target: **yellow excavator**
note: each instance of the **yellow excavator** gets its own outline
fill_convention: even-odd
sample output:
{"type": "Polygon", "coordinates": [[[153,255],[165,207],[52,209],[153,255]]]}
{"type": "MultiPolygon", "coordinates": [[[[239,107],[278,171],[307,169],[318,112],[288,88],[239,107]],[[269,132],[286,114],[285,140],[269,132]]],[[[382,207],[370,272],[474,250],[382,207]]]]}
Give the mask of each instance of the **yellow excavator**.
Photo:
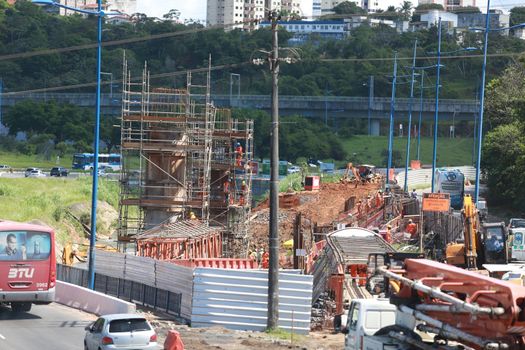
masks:
{"type": "Polygon", "coordinates": [[[465,195],[463,205],[462,213],[464,229],[464,242],[458,242],[447,245],[446,250],[446,260],[448,264],[464,267],[468,269],[475,270],[487,263],[494,264],[505,264],[508,262],[507,245],[507,235],[505,227],[503,223],[481,223],[479,218],[478,211],[470,195],[465,195]]]}

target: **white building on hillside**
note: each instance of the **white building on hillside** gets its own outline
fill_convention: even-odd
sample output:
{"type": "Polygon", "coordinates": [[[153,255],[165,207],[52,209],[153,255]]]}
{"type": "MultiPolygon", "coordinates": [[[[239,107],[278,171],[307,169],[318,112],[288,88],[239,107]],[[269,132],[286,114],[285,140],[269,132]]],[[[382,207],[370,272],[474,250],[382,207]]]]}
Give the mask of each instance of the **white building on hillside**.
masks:
{"type": "Polygon", "coordinates": [[[419,5],[426,4],[437,4],[442,5],[445,10],[448,11],[454,10],[456,8],[460,7],[464,7],[477,6],[476,1],[477,0],[419,0],[419,5]]]}
{"type": "Polygon", "coordinates": [[[257,29],[258,25],[257,21],[265,20],[267,16],[267,12],[264,8],[280,10],[300,16],[311,16],[312,10],[312,0],[207,0],[207,24],[211,26],[218,25],[224,25],[226,30],[236,29],[237,28],[247,30],[257,29]]]}
{"type": "Polygon", "coordinates": [[[129,15],[131,15],[137,12],[137,0],[109,0],[111,1],[107,1],[108,5],[108,10],[110,11],[114,11],[129,15]]]}
{"type": "Polygon", "coordinates": [[[441,16],[442,27],[449,29],[456,28],[458,24],[458,15],[453,13],[437,10],[430,10],[426,13],[421,15],[421,22],[424,22],[428,28],[437,25],[439,19],[441,16]]]}

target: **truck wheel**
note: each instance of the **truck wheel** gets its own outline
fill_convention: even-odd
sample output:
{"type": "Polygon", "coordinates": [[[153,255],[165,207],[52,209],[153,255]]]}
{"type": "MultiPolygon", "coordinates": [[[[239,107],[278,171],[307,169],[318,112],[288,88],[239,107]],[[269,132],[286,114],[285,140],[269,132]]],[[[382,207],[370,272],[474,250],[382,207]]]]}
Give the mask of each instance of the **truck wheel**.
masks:
{"type": "Polygon", "coordinates": [[[30,303],[11,303],[11,307],[12,311],[16,313],[21,312],[29,312],[31,309],[32,304],[30,303]]]}
{"type": "Polygon", "coordinates": [[[392,326],[387,326],[378,330],[374,335],[374,336],[387,335],[392,331],[398,333],[404,334],[408,337],[418,341],[422,341],[422,339],[420,335],[416,333],[412,330],[402,327],[398,325],[390,325],[392,326]]]}
{"type": "Polygon", "coordinates": [[[342,323],[341,315],[335,315],[334,318],[333,322],[334,330],[337,334],[338,333],[341,331],[341,327],[342,323]]]}

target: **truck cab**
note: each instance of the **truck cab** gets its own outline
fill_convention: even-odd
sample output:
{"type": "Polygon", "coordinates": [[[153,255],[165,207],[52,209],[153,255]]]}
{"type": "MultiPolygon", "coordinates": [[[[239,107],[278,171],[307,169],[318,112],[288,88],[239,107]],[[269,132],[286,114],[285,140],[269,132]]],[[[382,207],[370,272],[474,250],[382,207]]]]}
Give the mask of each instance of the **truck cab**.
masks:
{"type": "Polygon", "coordinates": [[[483,257],[483,262],[486,264],[505,264],[508,262],[507,245],[507,234],[505,225],[502,223],[486,223],[482,224],[482,231],[483,249],[482,253],[483,257]]]}
{"type": "Polygon", "coordinates": [[[385,327],[395,325],[396,323],[396,306],[391,304],[389,299],[354,299],[351,303],[348,313],[347,326],[342,330],[345,335],[345,350],[356,350],[363,349],[364,338],[372,336],[379,330],[385,327]]]}

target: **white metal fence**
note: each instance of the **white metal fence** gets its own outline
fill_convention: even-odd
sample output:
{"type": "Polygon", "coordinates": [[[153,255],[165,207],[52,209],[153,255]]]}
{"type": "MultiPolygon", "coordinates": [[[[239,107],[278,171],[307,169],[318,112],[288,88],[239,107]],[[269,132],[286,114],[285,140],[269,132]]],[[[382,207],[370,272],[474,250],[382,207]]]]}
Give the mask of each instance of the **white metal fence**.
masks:
{"type": "MultiPolygon", "coordinates": [[[[267,323],[268,279],[268,272],[264,270],[235,270],[204,268],[197,268],[194,272],[192,318],[192,326],[201,327],[207,327],[218,325],[231,329],[262,331],[266,329],[267,323]]],[[[307,334],[310,328],[313,276],[294,273],[287,273],[280,271],[279,276],[279,328],[300,334],[307,334]]]]}
{"type": "MultiPolygon", "coordinates": [[[[432,173],[432,169],[419,169],[417,170],[409,170],[407,179],[409,188],[418,186],[425,185],[431,186],[432,173]]],[[[467,178],[472,181],[475,180],[476,172],[476,168],[471,166],[460,166],[458,167],[445,167],[445,169],[459,169],[465,176],[467,178]]],[[[402,171],[395,177],[400,187],[404,188],[404,181],[405,173],[406,172],[402,171]]]]}

